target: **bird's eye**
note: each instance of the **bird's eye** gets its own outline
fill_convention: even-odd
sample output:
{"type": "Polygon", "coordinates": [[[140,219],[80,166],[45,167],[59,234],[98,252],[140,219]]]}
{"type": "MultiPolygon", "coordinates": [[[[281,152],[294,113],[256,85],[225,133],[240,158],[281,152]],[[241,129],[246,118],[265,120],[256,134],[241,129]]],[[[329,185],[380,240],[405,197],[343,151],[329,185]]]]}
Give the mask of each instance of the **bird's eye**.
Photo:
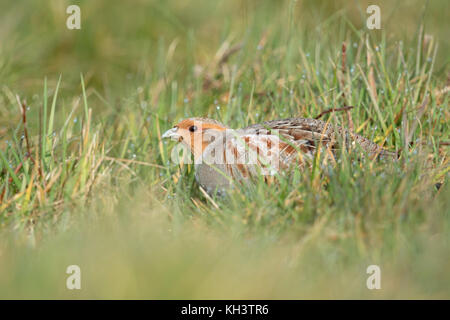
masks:
{"type": "Polygon", "coordinates": [[[194,132],[198,129],[197,128],[194,124],[193,126],[190,126],[189,129],[190,132],[194,132]]]}

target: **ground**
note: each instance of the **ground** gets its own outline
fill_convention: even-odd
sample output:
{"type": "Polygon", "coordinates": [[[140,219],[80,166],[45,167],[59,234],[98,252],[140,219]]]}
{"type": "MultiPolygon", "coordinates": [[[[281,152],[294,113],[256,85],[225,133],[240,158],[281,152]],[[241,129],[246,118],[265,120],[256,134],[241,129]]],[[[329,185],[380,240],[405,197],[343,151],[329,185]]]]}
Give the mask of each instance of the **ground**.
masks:
{"type": "Polygon", "coordinates": [[[68,1],[50,0],[29,3],[7,0],[0,4],[0,298],[225,298],[284,299],[317,298],[450,298],[449,112],[448,104],[449,76],[449,1],[375,1],[381,12],[381,30],[369,30],[366,25],[368,2],[326,1],[76,1],[81,10],[81,30],[68,30],[66,25],[68,1]],[[192,165],[171,163],[172,142],[163,142],[159,136],[181,118],[204,115],[236,128],[267,120],[291,117],[317,117],[349,128],[400,155],[399,161],[356,160],[344,152],[336,161],[319,154],[312,169],[297,170],[266,185],[263,180],[223,197],[207,197],[195,184],[192,165]],[[81,271],[81,290],[66,289],[66,268],[77,264],[81,271]],[[369,290],[366,285],[368,265],[380,266],[381,290],[369,290]],[[334,112],[327,111],[347,106],[354,107],[334,112]]]}

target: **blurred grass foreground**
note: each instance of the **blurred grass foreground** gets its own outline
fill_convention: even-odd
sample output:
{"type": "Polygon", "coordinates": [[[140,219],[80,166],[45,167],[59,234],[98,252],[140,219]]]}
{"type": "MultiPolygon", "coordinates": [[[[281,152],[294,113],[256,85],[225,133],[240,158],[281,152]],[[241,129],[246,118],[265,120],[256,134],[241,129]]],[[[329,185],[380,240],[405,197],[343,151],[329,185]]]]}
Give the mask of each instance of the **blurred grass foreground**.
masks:
{"type": "Polygon", "coordinates": [[[26,1],[3,0],[0,4],[0,298],[55,298],[218,299],[407,298],[450,298],[449,113],[449,1],[437,1],[255,1],[196,0],[180,1],[76,1],[81,10],[81,30],[68,30],[66,8],[75,1],[48,0],[26,1]],[[329,109],[354,105],[348,112],[327,112],[322,119],[350,128],[401,156],[397,162],[353,161],[344,155],[337,163],[324,163],[280,179],[276,185],[259,183],[221,198],[206,197],[195,184],[192,166],[170,163],[172,144],[161,141],[161,133],[179,119],[192,116],[209,116],[236,128],[267,120],[297,116],[314,117],[329,109]],[[366,26],[368,4],[378,4],[381,15],[381,30],[369,30],[366,26]],[[78,265],[81,271],[81,290],[66,289],[67,266],[78,265]],[[381,289],[371,290],[366,286],[368,265],[381,267],[381,289]]]}

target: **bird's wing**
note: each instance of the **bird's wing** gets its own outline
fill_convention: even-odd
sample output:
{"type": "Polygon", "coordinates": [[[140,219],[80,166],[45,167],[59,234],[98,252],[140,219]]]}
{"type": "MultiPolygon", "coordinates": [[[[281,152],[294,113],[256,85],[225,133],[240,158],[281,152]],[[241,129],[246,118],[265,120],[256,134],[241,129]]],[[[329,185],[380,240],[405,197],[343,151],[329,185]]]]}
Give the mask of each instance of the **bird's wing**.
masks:
{"type": "Polygon", "coordinates": [[[307,160],[312,158],[312,151],[307,140],[285,141],[286,139],[278,135],[272,133],[268,134],[260,133],[256,134],[230,130],[228,133],[222,136],[206,147],[203,153],[203,161],[208,164],[224,169],[226,174],[238,179],[246,178],[262,174],[267,175],[272,175],[279,171],[280,168],[285,168],[294,162],[300,165],[304,164],[307,160]],[[299,152],[304,155],[299,156],[299,152]]]}
{"type": "Polygon", "coordinates": [[[342,145],[346,148],[354,147],[357,144],[366,152],[371,155],[380,155],[384,156],[395,157],[395,153],[389,152],[368,139],[339,126],[316,119],[300,118],[288,118],[290,119],[275,120],[269,121],[259,124],[252,125],[240,131],[258,135],[277,134],[284,138],[295,145],[299,140],[313,150],[320,145],[334,150],[339,149],[342,145]]]}

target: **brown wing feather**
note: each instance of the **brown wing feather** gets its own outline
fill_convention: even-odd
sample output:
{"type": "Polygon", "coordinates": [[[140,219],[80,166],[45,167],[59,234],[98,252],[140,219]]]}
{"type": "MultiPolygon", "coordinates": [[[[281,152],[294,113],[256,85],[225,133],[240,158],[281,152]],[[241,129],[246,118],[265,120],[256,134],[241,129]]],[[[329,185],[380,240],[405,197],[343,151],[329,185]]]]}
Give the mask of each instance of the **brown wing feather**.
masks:
{"type": "Polygon", "coordinates": [[[253,133],[257,135],[264,134],[271,134],[271,130],[278,130],[279,134],[295,144],[298,141],[308,141],[307,145],[313,150],[320,144],[335,150],[340,148],[339,140],[343,141],[345,148],[349,148],[356,143],[365,151],[371,155],[378,155],[396,158],[396,153],[389,152],[368,139],[339,126],[335,126],[329,123],[317,119],[299,118],[288,118],[290,119],[275,120],[269,121],[259,124],[252,125],[241,130],[246,133],[253,133]]]}
{"type": "Polygon", "coordinates": [[[227,170],[229,174],[235,178],[246,178],[258,175],[263,171],[266,175],[270,175],[276,172],[281,168],[286,168],[295,163],[300,166],[304,164],[304,157],[298,155],[300,151],[304,155],[312,153],[305,140],[298,140],[294,142],[284,142],[278,135],[264,134],[245,134],[243,135],[237,135],[227,140],[225,148],[229,154],[224,155],[227,170]]]}

